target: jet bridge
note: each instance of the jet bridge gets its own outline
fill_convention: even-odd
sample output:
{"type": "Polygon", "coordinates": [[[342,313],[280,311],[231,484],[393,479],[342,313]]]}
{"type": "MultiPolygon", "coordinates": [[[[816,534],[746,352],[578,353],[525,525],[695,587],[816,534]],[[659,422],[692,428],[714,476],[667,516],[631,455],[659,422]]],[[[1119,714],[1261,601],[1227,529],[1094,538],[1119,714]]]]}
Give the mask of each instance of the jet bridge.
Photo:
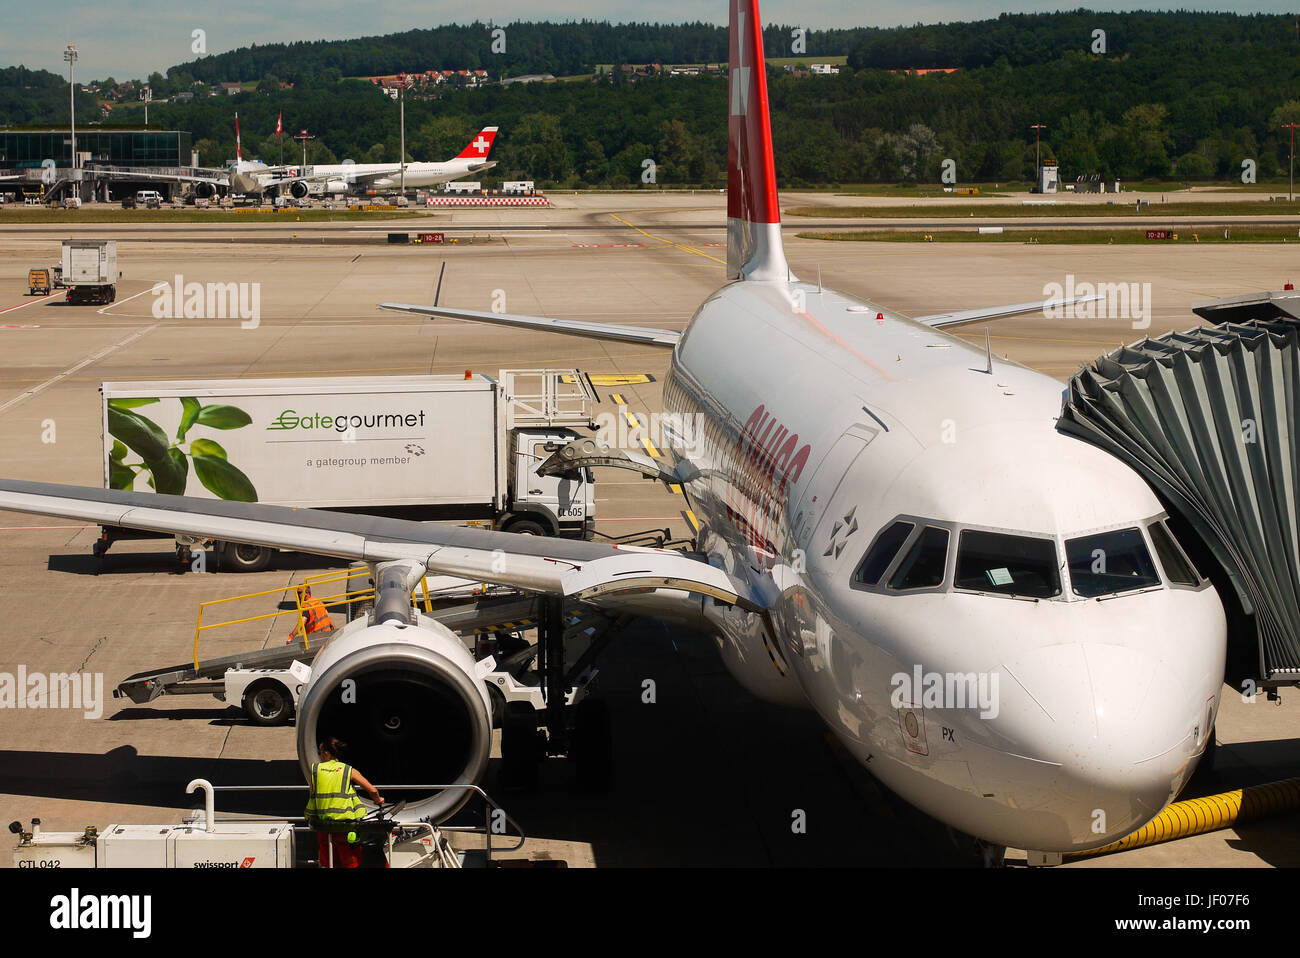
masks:
{"type": "Polygon", "coordinates": [[[1300,482],[1300,298],[1288,291],[1222,300],[1195,306],[1195,312],[1217,324],[1171,333],[1114,350],[1077,372],[1068,385],[1057,429],[1103,448],[1136,469],[1162,498],[1188,542],[1183,542],[1218,589],[1229,614],[1229,661],[1248,648],[1257,661],[1256,681],[1267,689],[1300,682],[1300,524],[1297,517],[1297,486],[1300,482]]]}

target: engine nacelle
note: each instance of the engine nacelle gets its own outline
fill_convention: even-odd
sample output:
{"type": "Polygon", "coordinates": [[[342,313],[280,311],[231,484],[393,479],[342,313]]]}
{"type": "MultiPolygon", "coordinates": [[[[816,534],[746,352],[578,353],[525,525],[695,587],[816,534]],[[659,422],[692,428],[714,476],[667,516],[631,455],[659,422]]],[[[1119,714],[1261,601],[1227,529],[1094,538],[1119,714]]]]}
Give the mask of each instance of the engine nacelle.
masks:
{"type": "Polygon", "coordinates": [[[212,199],[217,193],[217,187],[212,184],[203,182],[195,183],[194,192],[196,197],[206,199],[212,199]]]}
{"type": "Polygon", "coordinates": [[[333,194],[343,194],[349,192],[351,185],[347,179],[340,178],[336,179],[331,179],[326,181],[324,189],[326,193],[333,194]]]}
{"type": "MultiPolygon", "coordinates": [[[[486,771],[491,748],[492,710],[486,687],[476,672],[474,659],[458,637],[432,618],[420,616],[416,625],[396,620],[368,626],[363,619],[348,625],[316,658],[297,710],[297,749],[304,777],[317,759],[317,742],[335,735],[348,745],[344,758],[375,784],[478,784],[486,771]]],[[[386,803],[409,802],[400,819],[442,821],[463,806],[473,793],[462,788],[423,793],[406,789],[384,796],[386,803]]]]}
{"type": "Polygon", "coordinates": [[[310,192],[308,184],[302,180],[295,180],[290,184],[289,189],[290,195],[296,199],[304,199],[308,197],[310,192]]]}

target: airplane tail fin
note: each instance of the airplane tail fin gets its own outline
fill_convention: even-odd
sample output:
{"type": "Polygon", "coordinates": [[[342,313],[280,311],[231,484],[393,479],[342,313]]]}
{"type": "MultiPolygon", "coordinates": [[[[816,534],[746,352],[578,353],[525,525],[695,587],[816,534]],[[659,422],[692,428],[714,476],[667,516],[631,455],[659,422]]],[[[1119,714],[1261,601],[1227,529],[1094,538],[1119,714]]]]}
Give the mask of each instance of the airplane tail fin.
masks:
{"type": "Polygon", "coordinates": [[[774,163],[760,13],[757,0],[730,0],[729,50],[728,235],[727,262],[728,278],[783,282],[790,278],[781,238],[779,206],[774,163]]]}
{"type": "Polygon", "coordinates": [[[482,129],[475,138],[456,158],[475,159],[485,160],[491,151],[498,129],[497,127],[488,127],[482,129]]]}
{"type": "Polygon", "coordinates": [[[242,162],[242,151],[240,135],[239,122],[238,115],[236,111],[235,116],[236,148],[236,154],[237,162],[242,162]]]}

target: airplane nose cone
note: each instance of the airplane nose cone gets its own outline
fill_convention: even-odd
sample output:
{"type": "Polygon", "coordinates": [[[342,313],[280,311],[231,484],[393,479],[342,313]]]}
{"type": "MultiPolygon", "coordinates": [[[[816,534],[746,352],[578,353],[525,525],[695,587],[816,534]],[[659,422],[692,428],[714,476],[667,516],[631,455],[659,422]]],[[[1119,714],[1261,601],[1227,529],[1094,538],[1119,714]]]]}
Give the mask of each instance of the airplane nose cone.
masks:
{"type": "Polygon", "coordinates": [[[1177,670],[1149,654],[1118,645],[1064,644],[1035,650],[1002,666],[999,715],[993,725],[1010,739],[1005,750],[1026,763],[1011,797],[1022,811],[1034,810],[1041,850],[1079,849],[1100,846],[1130,833],[1159,812],[1176,795],[1191,770],[1189,762],[1205,729],[1197,729],[1199,704],[1177,670]]]}

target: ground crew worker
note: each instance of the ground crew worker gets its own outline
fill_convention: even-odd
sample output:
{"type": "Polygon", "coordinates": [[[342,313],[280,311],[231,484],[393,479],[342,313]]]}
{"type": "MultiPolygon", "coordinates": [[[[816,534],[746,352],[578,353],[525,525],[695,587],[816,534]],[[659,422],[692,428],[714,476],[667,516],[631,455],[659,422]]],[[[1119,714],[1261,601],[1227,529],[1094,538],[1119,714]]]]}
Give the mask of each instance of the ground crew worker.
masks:
{"type": "Polygon", "coordinates": [[[302,614],[297,624],[285,643],[291,645],[301,629],[307,637],[318,632],[331,631],[334,627],[326,606],[321,600],[313,597],[309,586],[303,585],[297,589],[302,614]]]}
{"type": "Polygon", "coordinates": [[[349,839],[357,821],[365,816],[366,811],[357,794],[356,787],[381,806],[385,801],[360,772],[340,761],[338,756],[345,746],[335,737],[318,743],[319,762],[312,765],[309,780],[309,796],[305,811],[308,824],[317,831],[320,868],[330,867],[331,846],[333,850],[333,867],[356,868],[361,864],[360,846],[349,839]]]}

